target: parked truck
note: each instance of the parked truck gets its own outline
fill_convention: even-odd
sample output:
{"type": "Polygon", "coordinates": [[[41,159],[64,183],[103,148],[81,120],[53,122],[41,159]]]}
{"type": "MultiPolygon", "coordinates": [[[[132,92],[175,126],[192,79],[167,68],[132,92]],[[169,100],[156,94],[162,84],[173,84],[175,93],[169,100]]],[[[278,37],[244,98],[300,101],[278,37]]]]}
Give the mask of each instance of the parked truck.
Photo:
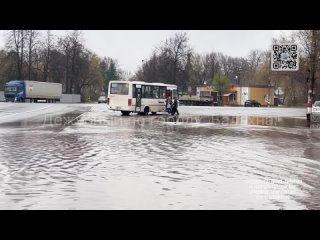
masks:
{"type": "Polygon", "coordinates": [[[44,82],[24,80],[14,80],[5,84],[5,89],[4,93],[6,101],[17,102],[25,102],[26,100],[32,102],[37,102],[40,100],[44,100],[49,103],[52,102],[60,101],[62,93],[62,84],[58,83],[44,82]]]}

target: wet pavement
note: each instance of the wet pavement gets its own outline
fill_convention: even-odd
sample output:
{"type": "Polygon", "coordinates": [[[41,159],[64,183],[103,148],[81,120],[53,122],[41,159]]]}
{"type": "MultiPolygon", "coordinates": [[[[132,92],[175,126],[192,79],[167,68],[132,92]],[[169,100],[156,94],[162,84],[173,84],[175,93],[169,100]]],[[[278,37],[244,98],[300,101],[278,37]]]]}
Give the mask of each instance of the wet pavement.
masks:
{"type": "Polygon", "coordinates": [[[320,209],[320,131],[317,124],[308,125],[305,119],[306,108],[254,108],[232,107],[192,107],[180,106],[180,116],[170,116],[163,114],[144,116],[135,115],[123,116],[117,112],[109,111],[104,104],[79,105],[47,104],[16,104],[0,103],[0,209],[320,209]]]}

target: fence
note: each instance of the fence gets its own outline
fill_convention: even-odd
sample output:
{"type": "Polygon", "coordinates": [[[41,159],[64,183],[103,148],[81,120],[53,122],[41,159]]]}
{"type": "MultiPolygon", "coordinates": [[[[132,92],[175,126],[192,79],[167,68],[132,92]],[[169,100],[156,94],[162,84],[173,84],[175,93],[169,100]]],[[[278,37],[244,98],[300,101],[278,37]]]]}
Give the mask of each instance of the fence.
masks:
{"type": "Polygon", "coordinates": [[[4,102],[5,101],[4,92],[2,91],[0,91],[0,102],[4,102]]]}
{"type": "Polygon", "coordinates": [[[62,94],[60,101],[62,103],[79,103],[81,102],[81,98],[79,94],[62,94]]]}

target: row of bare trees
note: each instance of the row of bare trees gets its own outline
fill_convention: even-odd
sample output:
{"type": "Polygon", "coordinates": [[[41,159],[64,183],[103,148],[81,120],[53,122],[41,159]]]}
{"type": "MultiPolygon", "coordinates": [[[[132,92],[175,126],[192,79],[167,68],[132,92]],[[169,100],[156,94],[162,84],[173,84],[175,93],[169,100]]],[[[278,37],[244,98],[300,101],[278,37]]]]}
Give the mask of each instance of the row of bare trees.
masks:
{"type": "Polygon", "coordinates": [[[314,76],[314,81],[315,97],[320,93],[317,82],[317,78],[319,70],[318,58],[320,60],[320,47],[318,47],[320,40],[320,34],[318,30],[313,36],[311,30],[296,32],[289,36],[283,36],[270,42],[270,49],[265,51],[257,49],[252,50],[246,58],[230,57],[218,52],[212,52],[204,54],[197,54],[189,45],[189,39],[187,33],[178,33],[173,36],[155,48],[150,58],[144,61],[141,67],[133,78],[150,82],[161,82],[177,84],[182,91],[186,92],[191,89],[194,95],[196,87],[205,83],[214,85],[214,79],[216,74],[226,76],[224,83],[231,83],[245,85],[257,85],[274,86],[275,89],[281,88],[284,94],[284,98],[289,105],[294,105],[306,103],[307,96],[310,83],[306,81],[314,76]],[[278,43],[298,43],[300,47],[300,64],[298,71],[290,72],[279,72],[271,71],[271,45],[278,43]]]}
{"type": "Polygon", "coordinates": [[[231,82],[246,84],[258,84],[262,81],[257,78],[262,64],[267,62],[265,53],[258,50],[254,50],[249,54],[248,58],[236,58],[228,56],[218,52],[212,52],[204,54],[195,53],[189,45],[189,39],[186,33],[178,33],[168,39],[162,44],[154,49],[152,56],[143,63],[141,68],[137,72],[134,78],[150,82],[163,82],[176,84],[184,91],[191,87],[194,93],[196,87],[205,83],[211,84],[214,78],[215,74],[223,73],[231,82]]]}
{"type": "Polygon", "coordinates": [[[108,82],[113,79],[119,79],[121,74],[117,61],[111,58],[101,58],[91,51],[87,49],[84,43],[83,35],[81,31],[67,31],[65,35],[61,37],[54,36],[51,31],[21,30],[11,30],[6,33],[6,44],[4,49],[0,50],[0,90],[2,89],[5,82],[16,79],[23,80],[27,79],[31,80],[49,82],[57,82],[63,84],[63,92],[70,94],[81,94],[82,101],[97,98],[99,94],[107,89],[108,82]]]}
{"type": "MultiPolygon", "coordinates": [[[[290,106],[306,102],[309,89],[315,89],[314,100],[319,97],[319,83],[320,35],[320,31],[312,30],[297,31],[290,36],[283,36],[270,42],[270,50],[252,50],[247,57],[230,57],[218,52],[211,52],[203,54],[196,53],[190,46],[187,33],[178,33],[171,37],[155,48],[151,56],[145,60],[132,79],[141,80],[149,82],[162,82],[176,84],[184,92],[190,91],[194,94],[197,86],[205,84],[214,85],[215,75],[226,77],[223,82],[245,85],[268,85],[276,88],[281,87],[284,93],[284,97],[290,106]],[[271,43],[300,43],[300,59],[299,70],[294,72],[277,72],[271,71],[271,43]]],[[[122,72],[119,68],[116,60],[109,58],[101,58],[85,47],[81,31],[69,31],[62,37],[55,36],[50,31],[22,30],[12,30],[7,32],[7,39],[5,48],[0,51],[0,91],[3,87],[4,82],[15,79],[30,79],[40,81],[63,83],[63,92],[81,94],[83,101],[89,98],[95,98],[99,95],[101,90],[106,90],[111,79],[122,79],[122,72]]]]}

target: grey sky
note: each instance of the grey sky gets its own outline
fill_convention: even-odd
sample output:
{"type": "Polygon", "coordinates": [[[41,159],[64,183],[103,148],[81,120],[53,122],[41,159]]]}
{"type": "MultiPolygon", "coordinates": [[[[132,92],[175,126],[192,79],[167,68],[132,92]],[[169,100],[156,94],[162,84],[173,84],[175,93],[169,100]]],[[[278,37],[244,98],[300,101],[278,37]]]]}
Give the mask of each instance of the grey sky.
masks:
{"type": "MultiPolygon", "coordinates": [[[[85,44],[88,48],[96,53],[101,57],[111,57],[117,59],[120,67],[124,70],[134,72],[141,66],[142,60],[149,58],[154,48],[176,33],[177,32],[188,32],[189,42],[192,48],[198,53],[207,53],[212,51],[221,52],[227,55],[235,57],[246,57],[252,49],[259,49],[263,50],[270,49],[272,38],[278,37],[282,34],[288,35],[291,31],[269,30],[193,30],[189,31],[161,30],[85,30],[84,33],[85,44]]],[[[4,48],[5,36],[5,31],[0,30],[0,48],[4,48]]],[[[66,31],[51,31],[55,34],[64,35],[66,31]]]]}

